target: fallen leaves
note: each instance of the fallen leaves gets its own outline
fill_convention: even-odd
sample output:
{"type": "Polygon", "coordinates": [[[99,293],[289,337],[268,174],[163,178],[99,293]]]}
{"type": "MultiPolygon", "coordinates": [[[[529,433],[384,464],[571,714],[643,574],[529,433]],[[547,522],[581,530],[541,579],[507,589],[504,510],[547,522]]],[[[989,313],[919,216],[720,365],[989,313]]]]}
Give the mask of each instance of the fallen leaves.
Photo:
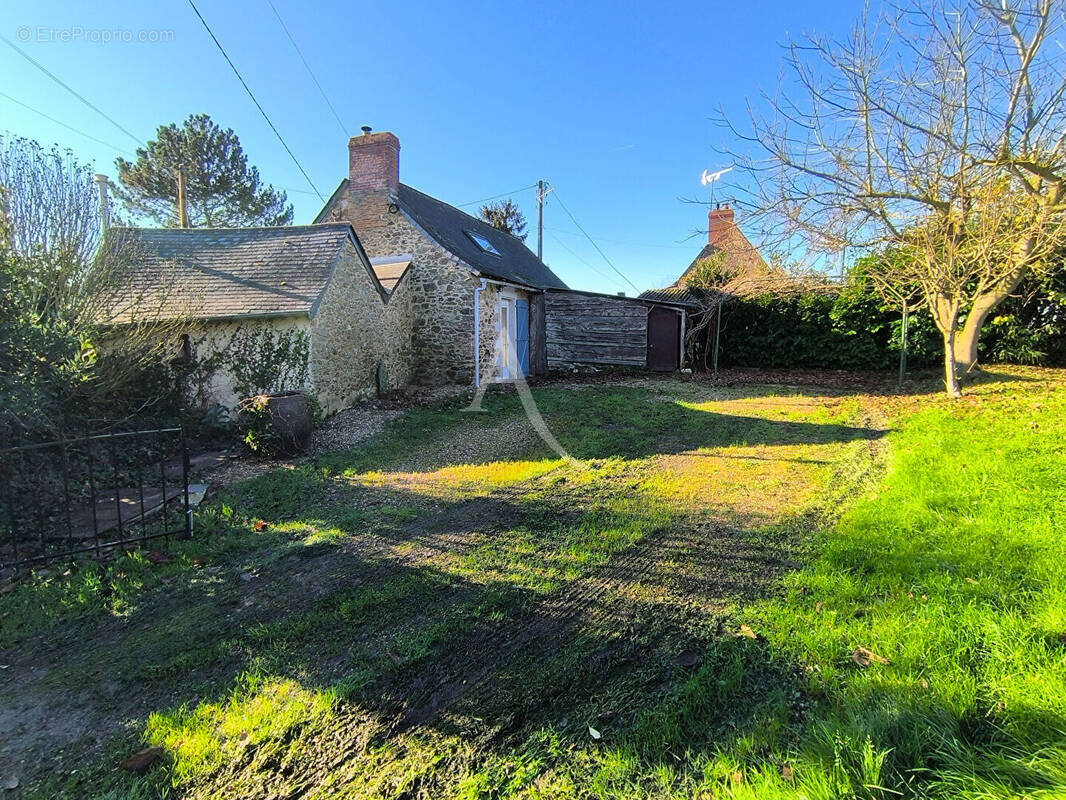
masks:
{"type": "Polygon", "coordinates": [[[145,774],[150,767],[160,758],[164,748],[157,746],[144,749],[128,757],[121,762],[121,768],[127,771],[140,775],[145,774]]]}
{"type": "Polygon", "coordinates": [[[269,524],[265,520],[259,519],[253,525],[253,530],[256,532],[261,532],[269,528],[269,524]]]}
{"type": "Polygon", "coordinates": [[[602,736],[601,732],[589,725],[588,730],[590,737],[594,740],[601,740],[602,736]]]}
{"type": "Polygon", "coordinates": [[[145,554],[146,560],[153,564],[164,565],[173,563],[173,558],[158,550],[152,550],[145,554]]]}
{"type": "Polygon", "coordinates": [[[868,667],[871,663],[886,664],[890,663],[887,659],[862,646],[858,646],[851,652],[851,658],[853,662],[862,667],[868,667]]]}
{"type": "Polygon", "coordinates": [[[741,625],[738,632],[738,636],[754,639],[758,638],[757,634],[747,625],[741,625]]]}

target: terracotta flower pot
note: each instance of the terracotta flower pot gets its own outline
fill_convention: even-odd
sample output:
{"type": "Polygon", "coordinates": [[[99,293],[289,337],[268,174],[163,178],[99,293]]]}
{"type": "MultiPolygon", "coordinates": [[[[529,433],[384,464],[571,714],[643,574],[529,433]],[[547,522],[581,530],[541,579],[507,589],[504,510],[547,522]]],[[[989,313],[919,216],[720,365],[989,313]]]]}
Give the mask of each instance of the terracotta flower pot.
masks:
{"type": "Polygon", "coordinates": [[[299,392],[285,392],[281,393],[259,395],[251,399],[251,407],[258,411],[265,411],[277,438],[273,448],[279,456],[292,456],[303,452],[310,444],[313,426],[313,415],[309,396],[299,392]]]}

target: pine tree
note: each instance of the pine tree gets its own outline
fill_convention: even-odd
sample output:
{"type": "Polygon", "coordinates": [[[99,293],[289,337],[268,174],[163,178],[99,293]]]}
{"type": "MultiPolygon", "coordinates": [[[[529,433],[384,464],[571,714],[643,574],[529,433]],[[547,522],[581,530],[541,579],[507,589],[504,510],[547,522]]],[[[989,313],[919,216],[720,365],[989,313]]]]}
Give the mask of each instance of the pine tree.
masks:
{"type": "Polygon", "coordinates": [[[518,208],[511,199],[483,205],[479,213],[480,218],[487,222],[497,229],[509,233],[524,242],[526,238],[525,230],[526,226],[525,216],[518,208]]]}
{"type": "Polygon", "coordinates": [[[189,224],[194,227],[236,227],[292,224],[293,211],[285,192],[262,182],[257,169],[249,165],[238,138],[232,129],[223,129],[206,114],[190,115],[180,128],[174,124],[160,126],[154,140],[148,142],[147,148],[138,148],[136,162],[117,159],[122,198],[132,212],[152,219],[161,225],[170,227],[178,225],[176,173],[179,167],[184,168],[189,224]]]}

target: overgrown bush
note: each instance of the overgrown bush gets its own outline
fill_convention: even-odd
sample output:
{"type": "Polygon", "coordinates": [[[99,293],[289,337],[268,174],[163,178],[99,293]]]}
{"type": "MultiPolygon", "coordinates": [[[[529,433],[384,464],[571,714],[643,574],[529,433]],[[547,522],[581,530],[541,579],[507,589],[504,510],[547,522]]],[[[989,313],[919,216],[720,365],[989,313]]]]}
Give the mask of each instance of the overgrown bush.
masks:
{"type": "Polygon", "coordinates": [[[179,352],[176,332],[181,321],[135,322],[120,333],[113,316],[115,289],[128,283],[129,271],[137,268],[136,252],[119,237],[102,238],[98,196],[91,166],[77,162],[69,152],[43,148],[35,142],[15,137],[0,137],[0,447],[112,429],[174,422],[180,403],[171,361],[179,352]]]}

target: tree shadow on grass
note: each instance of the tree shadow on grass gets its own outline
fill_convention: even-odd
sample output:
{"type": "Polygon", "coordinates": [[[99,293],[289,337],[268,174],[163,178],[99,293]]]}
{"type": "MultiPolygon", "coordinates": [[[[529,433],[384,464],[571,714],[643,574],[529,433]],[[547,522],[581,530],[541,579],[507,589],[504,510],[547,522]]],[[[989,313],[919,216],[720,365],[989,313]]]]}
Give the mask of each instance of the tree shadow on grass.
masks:
{"type": "MultiPolygon", "coordinates": [[[[880,438],[886,431],[842,423],[779,419],[698,409],[678,402],[665,402],[649,390],[600,386],[576,390],[542,389],[535,394],[536,403],[550,430],[568,454],[580,460],[616,458],[634,459],[714,448],[788,445],[822,445],[880,438]]],[[[417,412],[393,422],[385,435],[354,451],[325,456],[317,463],[329,470],[359,472],[375,470],[430,471],[460,464],[482,464],[505,460],[553,458],[556,454],[538,439],[515,397],[501,392],[487,397],[483,412],[464,412],[457,409],[430,417],[417,412]]]]}

